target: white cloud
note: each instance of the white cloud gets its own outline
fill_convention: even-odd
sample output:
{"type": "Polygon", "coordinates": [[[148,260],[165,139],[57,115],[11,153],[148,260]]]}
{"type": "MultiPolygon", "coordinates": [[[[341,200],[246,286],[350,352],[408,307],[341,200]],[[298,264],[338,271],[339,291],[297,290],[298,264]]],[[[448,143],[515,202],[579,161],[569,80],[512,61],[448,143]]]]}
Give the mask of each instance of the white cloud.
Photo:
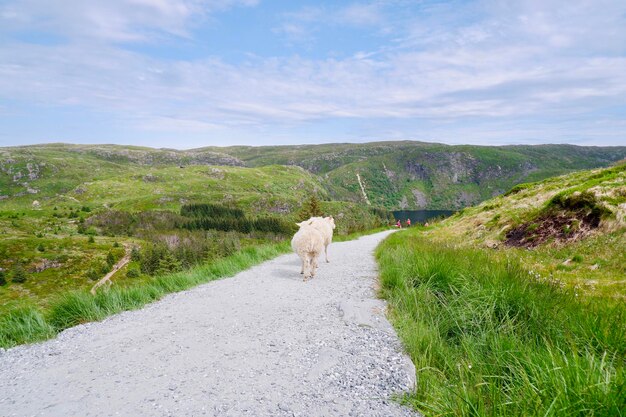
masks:
{"type": "Polygon", "coordinates": [[[355,3],[341,9],[336,12],[335,19],[338,23],[348,24],[358,26],[375,26],[383,23],[384,19],[381,8],[378,4],[374,3],[366,4],[359,4],[355,3]]]}
{"type": "Polygon", "coordinates": [[[90,40],[94,39],[117,42],[132,41],[146,41],[153,40],[163,34],[184,37],[189,36],[189,27],[195,19],[203,19],[213,12],[227,9],[234,6],[254,6],[257,0],[113,0],[101,1],[65,0],[58,2],[43,0],[17,0],[0,7],[0,27],[0,31],[19,31],[36,29],[40,31],[69,37],[74,40],[90,40]]]}
{"type": "MultiPolygon", "coordinates": [[[[441,136],[462,134],[462,128],[451,128],[448,124],[473,118],[491,122],[493,130],[482,125],[485,136],[541,137],[542,128],[506,127],[518,118],[544,120],[553,116],[556,124],[566,117],[574,119],[593,113],[597,108],[626,106],[626,57],[620,40],[626,39],[625,8],[618,2],[606,2],[600,8],[585,2],[571,2],[561,8],[552,3],[490,1],[486,3],[474,3],[455,13],[454,6],[438,5],[396,21],[396,41],[376,51],[365,50],[343,59],[308,59],[304,57],[257,57],[235,65],[217,57],[186,61],[162,60],[122,49],[107,42],[73,42],[47,46],[13,42],[0,46],[0,97],[48,106],[80,106],[112,114],[139,129],[213,133],[231,130],[253,132],[278,126],[300,127],[335,119],[366,121],[376,119],[387,125],[376,130],[397,137],[414,134],[415,123],[395,129],[411,119],[438,126],[431,131],[441,136]]],[[[119,0],[87,6],[79,2],[54,12],[48,3],[23,0],[0,11],[4,21],[12,20],[14,27],[48,20],[46,29],[77,38],[84,34],[109,41],[142,40],[154,30],[185,37],[191,21],[215,10],[249,2],[213,2],[149,0],[119,0]],[[25,4],[37,4],[37,12],[26,13],[25,4]]],[[[335,19],[362,25],[386,26],[390,23],[381,3],[349,6],[332,11],[335,19]]],[[[307,8],[291,16],[292,23],[281,30],[294,36],[309,37],[308,24],[314,25],[330,12],[322,8],[307,8]]],[[[604,125],[588,122],[578,130],[569,122],[563,126],[590,137],[626,135],[624,124],[615,116],[606,115],[604,125]]]]}

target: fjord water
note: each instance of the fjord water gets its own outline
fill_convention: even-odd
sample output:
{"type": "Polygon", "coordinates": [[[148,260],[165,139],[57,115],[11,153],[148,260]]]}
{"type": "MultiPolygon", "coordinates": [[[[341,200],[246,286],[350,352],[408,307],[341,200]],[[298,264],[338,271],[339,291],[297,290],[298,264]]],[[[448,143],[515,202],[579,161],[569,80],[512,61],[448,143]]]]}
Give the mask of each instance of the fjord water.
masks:
{"type": "Polygon", "coordinates": [[[448,217],[456,212],[452,210],[400,210],[398,211],[393,211],[393,214],[396,221],[399,220],[404,224],[409,218],[411,221],[411,223],[424,223],[434,218],[448,217]]]}

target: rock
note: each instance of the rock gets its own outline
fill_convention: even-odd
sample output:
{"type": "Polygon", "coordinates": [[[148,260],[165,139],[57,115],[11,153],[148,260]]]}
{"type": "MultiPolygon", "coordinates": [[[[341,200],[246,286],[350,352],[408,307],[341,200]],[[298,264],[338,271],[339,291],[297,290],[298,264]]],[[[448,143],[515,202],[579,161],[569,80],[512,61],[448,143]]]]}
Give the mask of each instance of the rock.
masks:
{"type": "Polygon", "coordinates": [[[484,243],[484,245],[488,248],[493,249],[497,249],[499,245],[499,242],[492,240],[486,240],[484,243]]]}

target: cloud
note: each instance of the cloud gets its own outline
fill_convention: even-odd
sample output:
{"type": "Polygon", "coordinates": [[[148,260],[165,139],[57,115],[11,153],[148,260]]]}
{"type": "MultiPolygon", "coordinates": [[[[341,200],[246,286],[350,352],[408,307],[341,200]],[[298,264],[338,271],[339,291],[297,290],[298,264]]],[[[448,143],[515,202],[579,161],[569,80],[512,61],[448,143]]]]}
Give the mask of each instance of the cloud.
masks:
{"type": "Polygon", "coordinates": [[[348,24],[356,26],[376,26],[383,23],[384,19],[380,5],[376,3],[364,4],[358,4],[354,3],[337,11],[334,20],[338,23],[348,24]]]}
{"type": "Polygon", "coordinates": [[[190,36],[190,25],[214,12],[238,5],[255,5],[244,1],[203,2],[180,0],[114,0],[104,3],[75,2],[59,11],[42,1],[23,0],[0,9],[0,19],[11,22],[11,32],[36,23],[48,31],[71,37],[72,41],[50,45],[5,40],[0,46],[0,97],[40,106],[78,106],[105,113],[135,129],[229,134],[279,131],[282,135],[343,121],[368,138],[414,136],[417,131],[430,132],[438,138],[463,137],[477,141],[482,131],[487,139],[506,141],[521,137],[526,141],[571,135],[579,140],[584,132],[589,138],[626,136],[623,110],[626,106],[626,58],[622,39],[626,39],[625,8],[621,2],[605,2],[598,6],[582,1],[562,3],[524,1],[520,2],[420,3],[418,9],[408,9],[410,2],[397,1],[356,4],[337,8],[325,7],[303,8],[291,14],[279,32],[295,37],[314,36],[317,23],[332,15],[327,24],[350,24],[373,28],[394,27],[383,47],[371,48],[359,43],[359,50],[342,58],[295,56],[251,56],[246,61],[233,63],[219,56],[190,60],[166,60],[118,47],[117,42],[145,41],[156,36],[190,36]],[[597,109],[622,109],[602,115],[603,124],[594,122],[597,109]],[[390,13],[400,6],[403,13],[390,13]]]}
{"type": "Polygon", "coordinates": [[[189,27],[196,20],[205,18],[211,13],[224,10],[236,6],[254,6],[257,0],[213,0],[209,1],[189,0],[115,0],[99,1],[65,0],[61,3],[44,0],[18,0],[0,7],[0,32],[22,31],[34,28],[42,32],[65,36],[75,40],[98,40],[118,42],[131,42],[155,40],[164,35],[183,37],[189,37],[189,27]]]}

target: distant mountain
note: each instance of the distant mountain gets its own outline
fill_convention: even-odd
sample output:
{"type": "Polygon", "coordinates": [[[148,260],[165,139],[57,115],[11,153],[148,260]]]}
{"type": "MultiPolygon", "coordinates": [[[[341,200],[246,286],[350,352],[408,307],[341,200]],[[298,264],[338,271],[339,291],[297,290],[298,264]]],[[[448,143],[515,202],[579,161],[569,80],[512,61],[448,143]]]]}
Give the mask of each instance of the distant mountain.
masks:
{"type": "Polygon", "coordinates": [[[516,184],[533,181],[578,170],[605,167],[616,161],[626,158],[626,147],[583,147],[567,145],[507,146],[494,147],[490,146],[448,145],[406,141],[402,142],[379,142],[360,144],[336,144],[252,147],[248,146],[210,147],[182,151],[178,150],[111,145],[78,145],[56,144],[6,148],[0,148],[0,199],[37,192],[35,181],[42,177],[52,180],[50,187],[62,189],[78,187],[80,183],[104,175],[112,175],[131,166],[156,167],[199,165],[217,165],[251,167],[262,167],[272,165],[296,165],[315,175],[323,188],[322,197],[355,202],[366,202],[391,209],[456,209],[472,205],[505,192],[516,184]]]}
{"type": "Polygon", "coordinates": [[[244,162],[246,166],[262,166],[270,164],[296,165],[320,176],[332,197],[340,200],[365,201],[392,209],[456,209],[472,205],[505,192],[516,184],[538,180],[578,170],[607,166],[626,157],[626,147],[584,147],[568,145],[507,146],[472,146],[468,145],[452,146],[430,143],[406,142],[378,142],[362,144],[343,144],[249,147],[204,148],[225,153],[244,162]]]}

